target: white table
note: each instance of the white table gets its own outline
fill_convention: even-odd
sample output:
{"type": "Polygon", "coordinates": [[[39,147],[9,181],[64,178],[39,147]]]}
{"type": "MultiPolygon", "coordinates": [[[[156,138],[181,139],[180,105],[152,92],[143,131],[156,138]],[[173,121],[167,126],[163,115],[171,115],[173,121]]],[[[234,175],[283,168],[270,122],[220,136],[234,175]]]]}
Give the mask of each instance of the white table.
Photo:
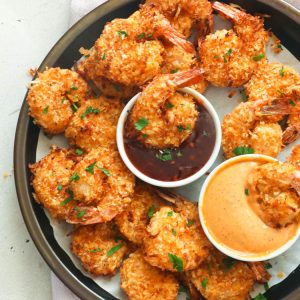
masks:
{"type": "MultiPolygon", "coordinates": [[[[26,85],[31,79],[27,74],[28,69],[38,66],[53,45],[67,29],[69,24],[70,0],[0,0],[0,109],[1,113],[0,120],[1,135],[0,140],[0,287],[0,299],[44,300],[51,299],[50,270],[37,251],[25,227],[19,208],[15,191],[13,175],[13,144],[16,124],[20,107],[26,90],[26,85]]],[[[300,0],[289,0],[295,5],[300,7],[300,0]]]]}

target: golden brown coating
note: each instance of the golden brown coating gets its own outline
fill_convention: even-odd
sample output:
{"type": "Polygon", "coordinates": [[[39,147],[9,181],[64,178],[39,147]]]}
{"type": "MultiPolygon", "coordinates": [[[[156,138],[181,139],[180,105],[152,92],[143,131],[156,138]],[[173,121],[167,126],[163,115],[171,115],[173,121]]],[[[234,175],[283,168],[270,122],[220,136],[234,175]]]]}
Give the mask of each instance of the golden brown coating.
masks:
{"type": "Polygon", "coordinates": [[[125,260],[121,268],[121,286],[124,290],[130,300],[175,300],[177,296],[179,288],[179,285],[174,275],[170,273],[162,271],[159,269],[150,265],[145,261],[141,252],[137,250],[137,252],[131,254],[128,259],[125,260]]]}
{"type": "Polygon", "coordinates": [[[98,98],[85,101],[74,115],[71,120],[65,132],[65,137],[69,140],[70,144],[76,145],[83,149],[88,151],[98,147],[109,147],[116,148],[116,128],[119,116],[123,108],[123,105],[121,101],[117,99],[108,99],[101,96],[98,98]]]}
{"type": "Polygon", "coordinates": [[[74,197],[79,201],[80,205],[76,206],[71,212],[67,221],[71,223],[88,224],[99,223],[109,221],[124,210],[131,201],[131,196],[134,192],[135,178],[133,174],[128,170],[122,161],[117,150],[112,148],[99,147],[92,150],[76,165],[74,171],[77,175],[77,179],[72,181],[70,187],[74,194],[74,197]]]}
{"type": "Polygon", "coordinates": [[[41,73],[38,74],[38,76],[31,84],[27,98],[27,102],[29,106],[29,113],[32,118],[34,118],[36,124],[42,127],[44,131],[50,134],[55,134],[62,133],[65,129],[70,121],[74,110],[89,96],[90,92],[87,84],[77,73],[70,70],[57,68],[50,68],[41,73]]]}
{"type": "Polygon", "coordinates": [[[33,175],[32,184],[34,191],[33,195],[35,200],[46,208],[53,218],[62,219],[66,219],[72,206],[73,194],[69,187],[69,182],[72,175],[75,164],[74,154],[70,150],[62,149],[53,146],[49,154],[36,163],[28,166],[33,175]]]}
{"type": "MultiPolygon", "coordinates": [[[[208,250],[211,245],[203,232],[198,219],[200,218],[192,219],[186,216],[191,216],[189,207],[185,213],[179,210],[176,212],[176,208],[162,207],[159,211],[155,213],[147,228],[148,235],[144,242],[144,256],[146,261],[152,265],[160,268],[164,270],[168,270],[174,272],[180,272],[197,268],[200,264],[208,255],[208,250]]],[[[194,211],[193,216],[197,215],[197,206],[194,204],[190,204],[194,206],[194,211]]]]}
{"type": "Polygon", "coordinates": [[[267,163],[257,167],[255,169],[249,176],[248,181],[250,195],[249,199],[254,203],[257,212],[260,218],[268,225],[274,227],[283,227],[295,222],[299,222],[300,208],[300,198],[297,193],[297,188],[299,185],[299,176],[294,165],[287,163],[273,162],[275,163],[267,163]]]}
{"type": "Polygon", "coordinates": [[[293,147],[290,155],[287,160],[287,162],[291,163],[291,164],[295,165],[295,166],[298,170],[300,167],[300,144],[297,145],[293,147]]]}
{"type": "Polygon", "coordinates": [[[233,22],[233,29],[229,30],[219,30],[214,33],[209,35],[203,40],[199,42],[199,50],[201,65],[204,69],[206,73],[206,79],[214,85],[224,87],[237,87],[242,85],[249,80],[253,72],[261,60],[265,60],[265,47],[268,40],[268,34],[264,27],[263,20],[256,16],[252,16],[244,12],[223,3],[213,2],[213,8],[233,22]]]}
{"type": "Polygon", "coordinates": [[[198,114],[195,103],[195,99],[188,95],[184,95],[175,91],[180,87],[186,86],[201,81],[203,77],[200,69],[194,69],[173,74],[159,75],[145,88],[140,96],[135,103],[131,112],[130,117],[131,126],[136,128],[137,138],[146,146],[159,148],[178,147],[191,133],[195,125],[198,114]]]}
{"type": "Polygon", "coordinates": [[[141,245],[146,234],[146,228],[149,222],[152,215],[161,207],[166,204],[160,199],[150,186],[142,183],[138,183],[135,188],[134,194],[131,196],[132,200],[126,209],[120,214],[116,216],[115,221],[121,233],[129,240],[137,245],[141,245]]]}
{"type": "Polygon", "coordinates": [[[245,262],[237,261],[225,256],[219,251],[215,250],[210,252],[210,258],[198,268],[190,272],[192,282],[205,298],[211,300],[243,300],[248,299],[250,291],[252,290],[254,282],[254,275],[251,269],[245,262]]]}
{"type": "Polygon", "coordinates": [[[114,224],[110,222],[84,226],[79,226],[71,235],[71,250],[80,260],[84,269],[95,276],[102,275],[113,275],[120,266],[124,257],[128,252],[128,247],[125,241],[120,238],[114,224]]]}

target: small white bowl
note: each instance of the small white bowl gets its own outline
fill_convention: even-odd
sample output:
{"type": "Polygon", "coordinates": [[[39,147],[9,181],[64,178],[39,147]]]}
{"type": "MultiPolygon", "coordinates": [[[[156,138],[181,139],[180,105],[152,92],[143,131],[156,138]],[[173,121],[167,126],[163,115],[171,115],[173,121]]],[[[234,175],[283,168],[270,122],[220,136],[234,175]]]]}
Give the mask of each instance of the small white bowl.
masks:
{"type": "Polygon", "coordinates": [[[235,250],[228,247],[219,242],[210,232],[206,224],[204,215],[202,210],[204,197],[208,186],[212,179],[218,171],[228,165],[231,165],[233,162],[241,160],[244,158],[250,159],[253,158],[253,160],[258,158],[262,158],[270,162],[279,161],[272,157],[260,154],[249,154],[247,155],[241,155],[227,160],[222,163],[215,168],[206,179],[202,187],[199,198],[198,205],[200,221],[205,234],[210,241],[218,250],[222,252],[226,255],[238,260],[255,262],[256,261],[262,261],[271,259],[280,255],[289,249],[296,241],[300,235],[300,226],[297,231],[294,237],[277,249],[264,255],[250,256],[246,254],[244,255],[235,250]]]}
{"type": "Polygon", "coordinates": [[[196,180],[206,173],[212,165],[216,159],[220,149],[221,143],[221,127],[217,112],[215,110],[209,101],[201,94],[194,90],[190,88],[183,88],[178,91],[192,95],[196,99],[202,103],[203,107],[205,107],[211,116],[213,120],[216,132],[216,136],[215,143],[212,153],[210,157],[204,166],[198,171],[194,174],[184,179],[176,181],[162,181],[154,179],[144,174],[135,167],[127,156],[124,145],[123,132],[125,123],[129,113],[137,99],[138,99],[141,93],[139,93],[132,98],[127,104],[123,110],[119,118],[117,126],[117,131],[116,136],[118,149],[121,157],[123,161],[128,168],[132,173],[143,181],[155,186],[172,188],[186,185],[196,180]]]}

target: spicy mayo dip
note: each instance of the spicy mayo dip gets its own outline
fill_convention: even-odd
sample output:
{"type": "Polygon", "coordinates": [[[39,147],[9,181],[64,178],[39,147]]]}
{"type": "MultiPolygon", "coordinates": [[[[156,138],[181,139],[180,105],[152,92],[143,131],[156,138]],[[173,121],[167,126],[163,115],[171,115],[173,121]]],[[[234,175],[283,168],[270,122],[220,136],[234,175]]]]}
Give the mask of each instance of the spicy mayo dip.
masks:
{"type": "Polygon", "coordinates": [[[261,155],[244,155],[227,161],[214,171],[207,180],[203,187],[199,205],[201,222],[203,227],[211,241],[221,250],[225,248],[228,255],[242,257],[246,260],[256,260],[263,259],[271,253],[280,248],[291,240],[296,237],[298,229],[298,224],[292,224],[284,228],[277,229],[270,227],[263,222],[256,213],[249,201],[251,196],[249,192],[247,179],[250,172],[256,167],[265,163],[274,161],[273,158],[261,155]]]}

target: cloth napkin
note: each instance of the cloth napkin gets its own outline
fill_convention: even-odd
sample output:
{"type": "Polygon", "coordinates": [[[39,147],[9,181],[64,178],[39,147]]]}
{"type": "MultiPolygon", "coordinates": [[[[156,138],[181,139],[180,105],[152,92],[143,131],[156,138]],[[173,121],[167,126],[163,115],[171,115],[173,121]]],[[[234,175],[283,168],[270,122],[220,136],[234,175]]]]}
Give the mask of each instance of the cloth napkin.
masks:
{"type": "MultiPolygon", "coordinates": [[[[71,12],[70,17],[69,25],[70,27],[75,23],[81,18],[99,5],[107,1],[108,0],[71,0],[70,7],[71,12]]],[[[58,279],[54,273],[51,273],[52,295],[53,300],[81,300],[77,296],[73,294],[71,290],[67,287],[58,279]]]]}

